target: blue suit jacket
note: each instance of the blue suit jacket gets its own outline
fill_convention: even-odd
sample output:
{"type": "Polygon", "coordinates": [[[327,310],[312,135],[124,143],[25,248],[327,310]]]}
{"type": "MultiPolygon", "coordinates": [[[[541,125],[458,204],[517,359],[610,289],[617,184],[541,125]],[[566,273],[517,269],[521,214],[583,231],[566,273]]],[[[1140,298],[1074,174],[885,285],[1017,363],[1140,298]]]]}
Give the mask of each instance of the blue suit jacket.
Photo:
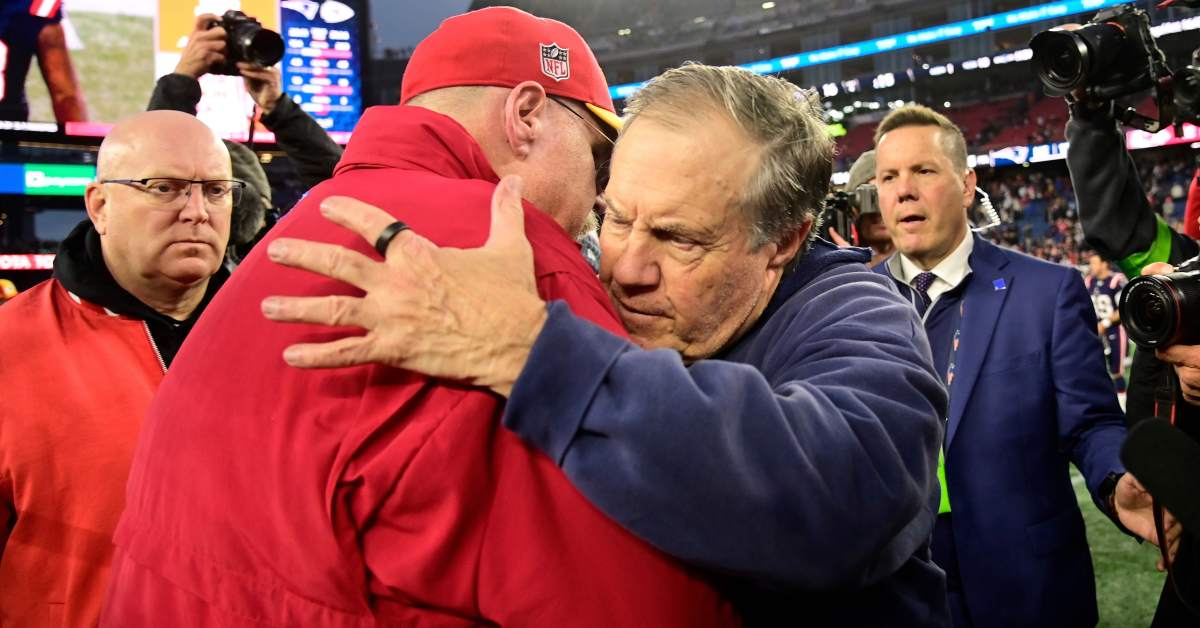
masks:
{"type": "MultiPolygon", "coordinates": [[[[964,309],[955,377],[950,387],[950,403],[945,443],[947,484],[952,510],[952,521],[966,600],[976,627],[1093,626],[1097,622],[1094,577],[1082,519],[1071,484],[1068,461],[1078,466],[1098,507],[1109,514],[1098,493],[1107,474],[1124,472],[1117,454],[1125,435],[1124,417],[1105,367],[1092,304],[1077,270],[1000,248],[976,235],[970,262],[972,273],[964,294],[964,309]]],[[[906,285],[896,282],[902,293],[911,294],[906,285]]],[[[886,263],[875,268],[887,275],[886,263]]]]}

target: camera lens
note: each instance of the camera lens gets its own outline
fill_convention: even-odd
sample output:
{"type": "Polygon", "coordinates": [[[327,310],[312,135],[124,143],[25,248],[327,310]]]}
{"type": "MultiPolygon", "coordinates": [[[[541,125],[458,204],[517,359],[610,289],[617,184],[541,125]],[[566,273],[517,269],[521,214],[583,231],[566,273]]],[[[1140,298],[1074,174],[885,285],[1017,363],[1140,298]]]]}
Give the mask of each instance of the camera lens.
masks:
{"type": "Polygon", "coordinates": [[[1168,319],[1167,312],[1167,307],[1161,295],[1157,294],[1151,294],[1134,310],[1134,318],[1139,322],[1139,327],[1153,329],[1163,329],[1166,324],[1168,319]]]}
{"type": "Polygon", "coordinates": [[[1082,74],[1082,58],[1074,49],[1068,48],[1061,49],[1047,61],[1047,72],[1059,80],[1066,82],[1072,82],[1082,74]]]}
{"type": "Polygon", "coordinates": [[[1180,121],[1200,123],[1200,67],[1194,65],[1183,68],[1176,72],[1172,79],[1174,94],[1174,102],[1180,121]]]}
{"type": "Polygon", "coordinates": [[[1200,280],[1200,272],[1193,271],[1134,278],[1126,287],[1121,298],[1120,309],[1121,319],[1131,340],[1143,348],[1152,348],[1181,343],[1193,344],[1200,338],[1200,280]]]}
{"type": "Polygon", "coordinates": [[[269,67],[274,65],[282,59],[284,51],[284,44],[280,35],[272,31],[259,28],[244,44],[245,58],[249,61],[264,67],[269,67]]]}
{"type": "Polygon", "coordinates": [[[1052,30],[1037,34],[1030,42],[1035,70],[1050,95],[1064,95],[1084,83],[1089,55],[1087,44],[1074,32],[1052,30]]]}
{"type": "Polygon", "coordinates": [[[244,60],[265,67],[273,66],[283,58],[284,46],[281,35],[263,28],[254,22],[246,22],[238,25],[231,35],[231,42],[237,51],[236,56],[244,60]]]}
{"type": "Polygon", "coordinates": [[[1078,88],[1100,83],[1111,74],[1121,75],[1124,70],[1123,64],[1117,63],[1126,55],[1127,40],[1122,29],[1118,26],[1110,23],[1091,23],[1074,31],[1050,30],[1038,34],[1030,42],[1035,69],[1048,94],[1054,96],[1063,96],[1078,88]]]}

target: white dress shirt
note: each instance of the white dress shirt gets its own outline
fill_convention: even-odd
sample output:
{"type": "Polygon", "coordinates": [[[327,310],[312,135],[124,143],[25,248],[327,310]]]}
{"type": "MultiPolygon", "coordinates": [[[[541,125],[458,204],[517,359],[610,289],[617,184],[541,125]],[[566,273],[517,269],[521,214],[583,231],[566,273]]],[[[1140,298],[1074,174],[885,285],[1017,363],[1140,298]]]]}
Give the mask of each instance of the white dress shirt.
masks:
{"type": "MultiPolygon", "coordinates": [[[[973,248],[973,238],[969,228],[959,245],[945,258],[929,270],[936,276],[927,292],[931,304],[926,310],[926,316],[933,309],[933,305],[941,295],[957,287],[972,272],[969,263],[969,258],[973,248]]],[[[917,275],[925,271],[909,258],[899,252],[887,261],[888,267],[892,276],[912,289],[914,300],[916,297],[916,291],[913,284],[917,275]]]]}

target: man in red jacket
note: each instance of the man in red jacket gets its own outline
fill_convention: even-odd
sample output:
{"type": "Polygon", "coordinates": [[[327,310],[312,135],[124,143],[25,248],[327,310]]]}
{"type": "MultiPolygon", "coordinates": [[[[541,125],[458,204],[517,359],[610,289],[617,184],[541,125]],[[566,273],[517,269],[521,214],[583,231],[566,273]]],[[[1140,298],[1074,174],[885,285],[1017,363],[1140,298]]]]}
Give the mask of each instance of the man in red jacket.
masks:
{"type": "Polygon", "coordinates": [[[170,110],[144,113],[118,124],[105,139],[98,156],[98,180],[87,186],[85,201],[89,219],[79,224],[62,244],[55,259],[53,276],[0,307],[0,379],[5,386],[0,412],[0,626],[92,626],[98,621],[108,578],[112,536],[124,504],[125,484],[142,420],[154,392],[188,332],[229,273],[221,268],[234,200],[243,184],[232,181],[229,154],[209,128],[192,116],[170,110]]]}
{"type": "MultiPolygon", "coordinates": [[[[259,303],[269,294],[307,295],[354,294],[337,282],[271,264],[259,246],[214,301],[152,403],[132,469],[103,625],[406,626],[716,626],[736,623],[729,606],[703,581],[607,519],[571,486],[554,463],[499,426],[500,397],[378,365],[320,372],[290,368],[279,357],[285,346],[357,333],[303,325],[280,326],[261,318],[259,303]]],[[[607,159],[616,118],[602,73],[582,38],[566,25],[508,8],[490,8],[449,19],[417,48],[405,74],[400,107],[374,107],[364,115],[333,178],[317,187],[269,234],[329,241],[375,256],[351,234],[329,229],[320,214],[325,197],[347,194],[382,207],[440,245],[480,246],[489,233],[491,196],[501,175],[518,174],[524,182],[526,233],[533,246],[536,285],[542,298],[565,300],[575,312],[616,333],[625,333],[574,240],[595,200],[597,168],[607,159]]]]}

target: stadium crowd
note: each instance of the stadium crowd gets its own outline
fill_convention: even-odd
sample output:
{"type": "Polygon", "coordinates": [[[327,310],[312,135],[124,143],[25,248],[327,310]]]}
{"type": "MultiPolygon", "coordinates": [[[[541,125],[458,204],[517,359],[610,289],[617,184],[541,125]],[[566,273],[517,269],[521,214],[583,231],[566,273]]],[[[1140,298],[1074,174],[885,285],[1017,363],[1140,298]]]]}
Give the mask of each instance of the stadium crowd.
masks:
{"type": "MultiPolygon", "coordinates": [[[[1136,354],[1125,412],[1117,395],[1126,355],[1112,304],[1126,274],[1163,273],[1197,253],[1196,163],[1189,152],[1131,157],[1105,104],[1079,100],[1060,118],[1045,99],[1008,99],[1011,122],[973,109],[966,125],[919,103],[896,107],[874,125],[847,192],[870,191],[871,250],[817,237],[837,153],[820,106],[790,81],[734,67],[687,63],[656,76],[618,110],[591,48],[572,26],[499,5],[448,18],[412,52],[395,105],[367,109],[344,151],[285,94],[277,68],[236,66],[305,190],[275,188],[253,151],[222,139],[195,117],[201,77],[226,61],[227,33],[200,14],[176,69],[158,80],[146,111],[118,123],[101,143],[83,220],[57,248],[53,277],[0,305],[0,624],[28,626],[731,626],[1092,627],[1098,620],[1095,574],[1070,466],[1106,527],[1160,547],[1165,580],[1155,626],[1195,626],[1200,549],[1189,512],[1164,510],[1161,496],[1122,453],[1132,422],[1160,414],[1159,377],[1170,376],[1171,419],[1188,434],[1200,425],[1200,346],[1182,343],[1136,354]],[[969,148],[1026,132],[1022,142],[1073,141],[1065,165],[970,169],[969,148]],[[971,228],[978,187],[990,197],[1001,223],[981,233],[971,228]]],[[[720,28],[754,28],[730,15],[720,28]]]]}

